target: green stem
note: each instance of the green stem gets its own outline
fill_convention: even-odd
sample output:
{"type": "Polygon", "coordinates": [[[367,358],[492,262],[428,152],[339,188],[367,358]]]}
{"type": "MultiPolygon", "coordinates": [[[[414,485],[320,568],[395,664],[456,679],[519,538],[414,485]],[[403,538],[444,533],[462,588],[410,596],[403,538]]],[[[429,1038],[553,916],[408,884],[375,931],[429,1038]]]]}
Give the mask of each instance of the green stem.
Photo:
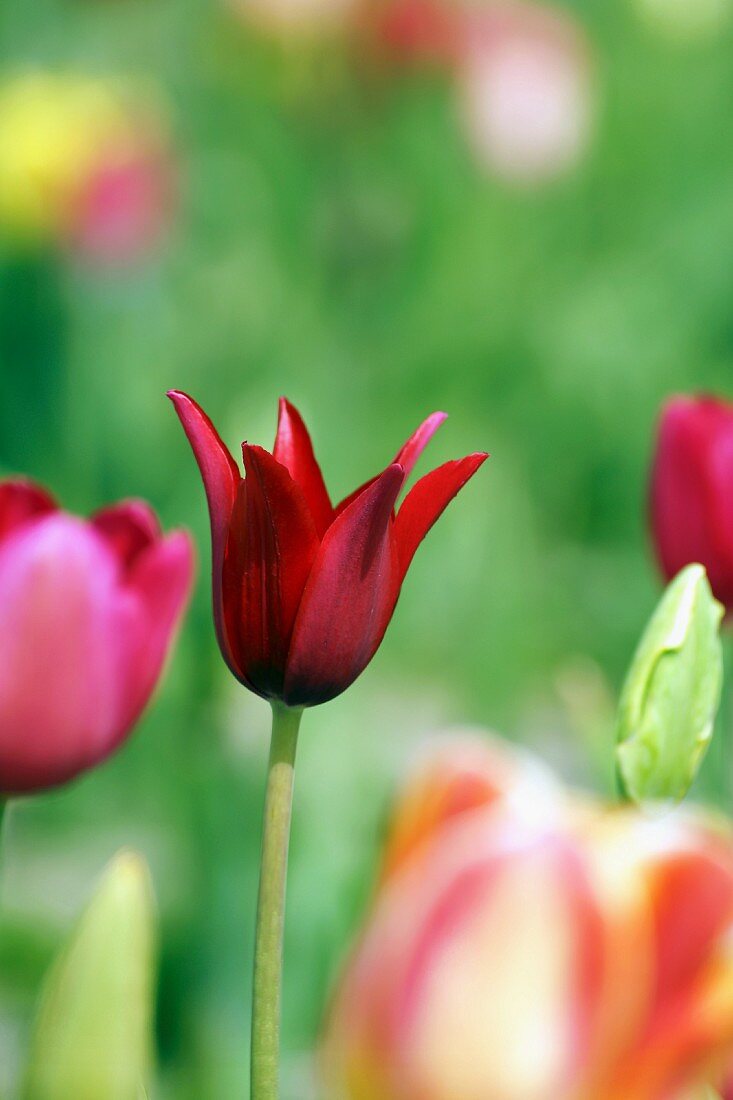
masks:
{"type": "Polygon", "coordinates": [[[264,815],[262,852],[256,929],[252,1016],[251,1074],[251,1100],[279,1100],[278,1079],[283,940],[288,853],[296,748],[302,709],[291,709],[274,702],[272,732],[264,815]]]}

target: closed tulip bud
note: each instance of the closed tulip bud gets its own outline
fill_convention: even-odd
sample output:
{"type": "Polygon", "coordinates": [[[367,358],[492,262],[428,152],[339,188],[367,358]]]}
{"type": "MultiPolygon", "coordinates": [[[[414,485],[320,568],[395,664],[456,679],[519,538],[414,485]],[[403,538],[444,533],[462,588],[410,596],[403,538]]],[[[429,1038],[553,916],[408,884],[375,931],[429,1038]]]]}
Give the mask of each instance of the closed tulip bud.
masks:
{"type": "Polygon", "coordinates": [[[619,707],[616,756],[619,776],[625,792],[634,800],[681,799],[690,787],[710,742],[722,687],[722,656],[719,630],[723,609],[713,596],[703,566],[690,564],[669,585],[641,638],[623,689],[619,707]]]}
{"type": "Polygon", "coordinates": [[[140,856],[124,851],[111,863],[66,948],[50,972],[37,1017],[22,1100],[141,1100],[150,1074],[154,952],[154,917],[152,891],[147,868],[140,856]]]}
{"type": "Polygon", "coordinates": [[[655,820],[631,807],[608,809],[592,799],[552,790],[519,760],[509,769],[503,749],[495,766],[489,744],[469,756],[464,745],[452,765],[445,753],[409,783],[395,817],[400,857],[380,879],[364,929],[340,983],[329,1017],[322,1064],[327,1100],[700,1100],[706,1086],[722,1084],[733,1047],[733,848],[730,830],[685,809],[655,820]],[[405,815],[421,827],[404,832],[405,815]]]}

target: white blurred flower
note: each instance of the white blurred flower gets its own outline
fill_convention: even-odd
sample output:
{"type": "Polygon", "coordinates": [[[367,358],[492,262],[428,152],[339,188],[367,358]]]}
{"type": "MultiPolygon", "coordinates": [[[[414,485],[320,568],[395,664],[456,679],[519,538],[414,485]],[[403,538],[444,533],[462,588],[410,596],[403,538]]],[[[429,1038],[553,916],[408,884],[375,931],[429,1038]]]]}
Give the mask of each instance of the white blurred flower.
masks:
{"type": "Polygon", "coordinates": [[[589,53],[578,28],[564,15],[547,8],[517,2],[498,4],[476,12],[468,22],[459,73],[463,121],[476,155],[491,171],[514,182],[531,182],[555,176],[575,165],[587,147],[594,113],[589,53]]]}

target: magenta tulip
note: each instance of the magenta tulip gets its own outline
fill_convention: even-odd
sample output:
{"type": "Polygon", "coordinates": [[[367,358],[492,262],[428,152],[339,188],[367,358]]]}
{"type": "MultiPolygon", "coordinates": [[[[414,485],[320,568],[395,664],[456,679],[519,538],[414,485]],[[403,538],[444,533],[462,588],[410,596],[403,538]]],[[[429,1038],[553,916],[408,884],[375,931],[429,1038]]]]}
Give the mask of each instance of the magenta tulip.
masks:
{"type": "Polygon", "coordinates": [[[193,572],[193,549],[188,535],[179,531],[163,537],[153,511],[143,502],[129,501],[114,505],[85,520],[61,511],[47,491],[27,481],[12,480],[0,483],[0,790],[4,795],[38,790],[64,783],[104,760],[122,743],[140,715],[156,685],[189,594],[193,572]]]}
{"type": "Polygon", "coordinates": [[[668,401],[662,411],[651,481],[650,503],[652,531],[657,554],[665,579],[673,578],[686,564],[698,562],[705,566],[715,596],[729,611],[733,610],[733,404],[708,396],[693,397],[677,396],[668,401]]]}

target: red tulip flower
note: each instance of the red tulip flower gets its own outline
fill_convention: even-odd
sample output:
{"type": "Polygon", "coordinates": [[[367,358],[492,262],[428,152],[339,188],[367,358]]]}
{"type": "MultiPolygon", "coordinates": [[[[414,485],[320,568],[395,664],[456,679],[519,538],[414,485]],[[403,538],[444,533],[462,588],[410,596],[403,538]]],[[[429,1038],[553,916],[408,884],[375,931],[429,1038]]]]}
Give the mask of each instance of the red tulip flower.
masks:
{"type": "Polygon", "coordinates": [[[5,795],[42,789],[65,782],[102,761],[120,745],[140,715],[157,682],[191,586],[194,559],[189,537],[180,531],[163,538],[154,512],[143,502],[131,501],[112,506],[85,520],[62,512],[46,491],[28,481],[0,481],[0,792],[5,795]]]}
{"type": "Polygon", "coordinates": [[[170,395],[195,454],[205,486],[211,517],[214,615],[219,643],[228,666],[243,684],[261,696],[294,707],[318,705],[339,695],[359,676],[375,654],[393,614],[401,586],[418,545],[451,500],[487,458],[482,452],[442,465],[416,483],[396,513],[397,497],[425,446],[446,416],[435,412],[413,434],[386,469],[335,506],[331,502],[303,420],[293,405],[281,398],[277,433],[273,453],[248,443],[243,443],[244,478],[207,416],[190,397],[174,390],[170,395]]]}
{"type": "Polygon", "coordinates": [[[730,612],[733,608],[733,405],[708,396],[696,397],[679,396],[671,399],[662,410],[651,480],[651,524],[657,555],[665,578],[672,578],[687,564],[697,562],[705,566],[714,595],[730,612]]]}

